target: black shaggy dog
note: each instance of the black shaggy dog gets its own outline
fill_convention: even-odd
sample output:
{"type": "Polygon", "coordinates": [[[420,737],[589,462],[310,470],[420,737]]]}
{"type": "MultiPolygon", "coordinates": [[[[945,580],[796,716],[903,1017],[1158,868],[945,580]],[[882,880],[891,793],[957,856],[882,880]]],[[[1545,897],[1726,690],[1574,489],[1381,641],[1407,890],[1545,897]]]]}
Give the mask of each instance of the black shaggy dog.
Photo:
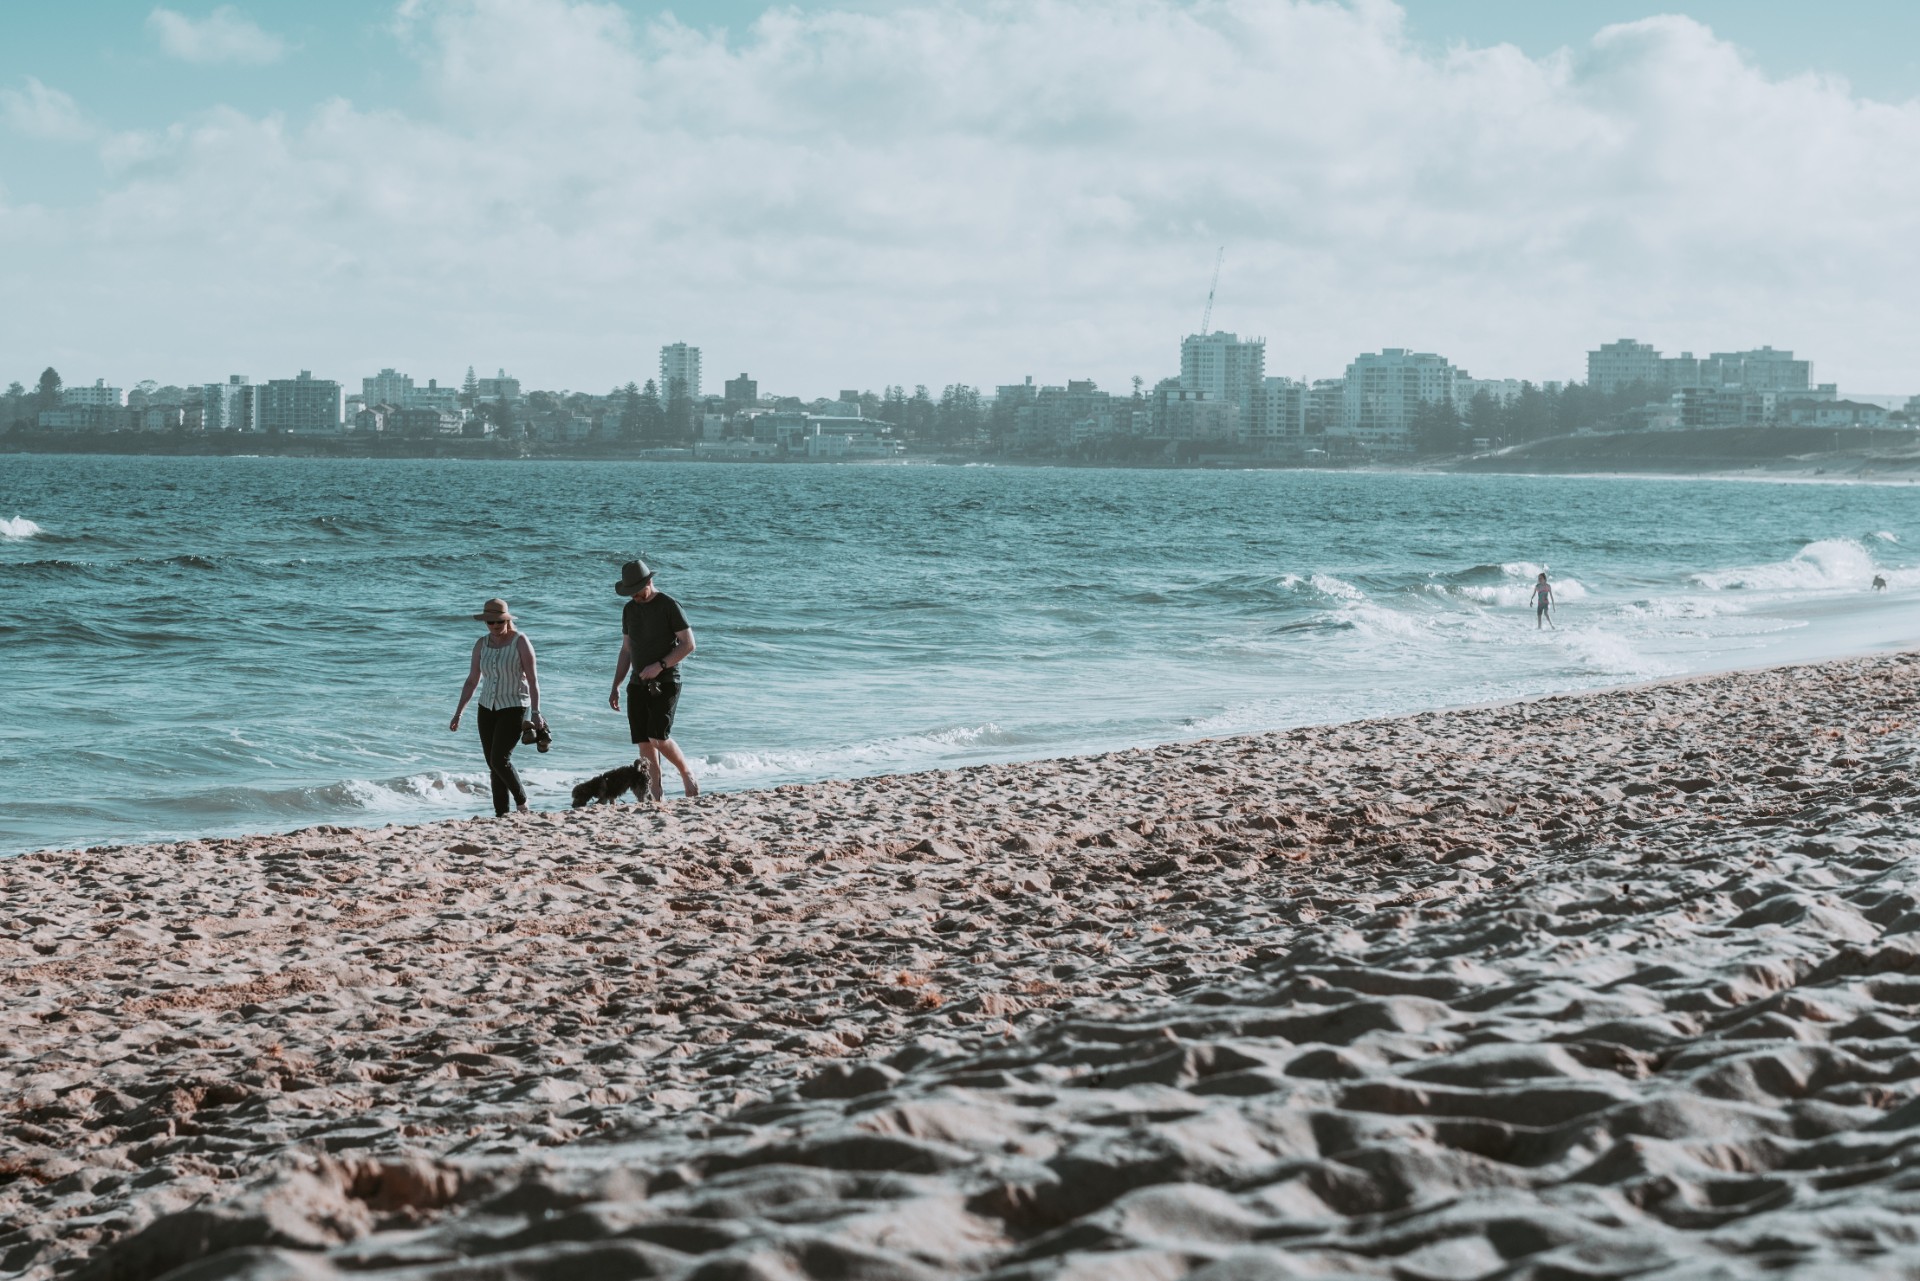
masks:
{"type": "Polygon", "coordinates": [[[646,799],[648,787],[648,772],[644,762],[636,761],[632,764],[620,766],[575,785],[572,790],[572,804],[575,809],[598,802],[614,803],[630,790],[636,801],[646,799]]]}

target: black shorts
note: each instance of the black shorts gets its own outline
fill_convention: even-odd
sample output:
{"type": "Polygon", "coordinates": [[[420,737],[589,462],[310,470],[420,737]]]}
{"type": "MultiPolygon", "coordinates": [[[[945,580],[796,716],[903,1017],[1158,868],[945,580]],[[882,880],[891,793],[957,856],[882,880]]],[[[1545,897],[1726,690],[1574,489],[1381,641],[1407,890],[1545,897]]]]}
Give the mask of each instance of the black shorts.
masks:
{"type": "Polygon", "coordinates": [[[670,667],[660,678],[648,682],[632,681],[627,688],[627,709],[632,742],[663,741],[671,737],[672,725],[681,688],[681,677],[670,667]]]}

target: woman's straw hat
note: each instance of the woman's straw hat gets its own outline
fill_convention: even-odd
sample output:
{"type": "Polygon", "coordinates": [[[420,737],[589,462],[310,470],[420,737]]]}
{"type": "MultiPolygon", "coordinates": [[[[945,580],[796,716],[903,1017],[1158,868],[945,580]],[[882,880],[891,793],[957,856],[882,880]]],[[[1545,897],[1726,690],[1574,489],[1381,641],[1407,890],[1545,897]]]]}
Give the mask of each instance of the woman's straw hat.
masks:
{"type": "Polygon", "coordinates": [[[484,603],[482,612],[472,616],[479,621],[514,621],[506,600],[499,598],[491,598],[484,603]]]}

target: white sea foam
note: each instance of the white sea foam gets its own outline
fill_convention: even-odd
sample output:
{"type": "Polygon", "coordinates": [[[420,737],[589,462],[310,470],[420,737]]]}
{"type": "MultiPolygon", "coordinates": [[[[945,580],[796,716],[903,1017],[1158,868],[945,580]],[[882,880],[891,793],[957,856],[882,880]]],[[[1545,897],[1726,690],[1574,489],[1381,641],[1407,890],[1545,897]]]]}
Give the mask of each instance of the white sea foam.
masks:
{"type": "Polygon", "coordinates": [[[1897,545],[1900,541],[1897,535],[1887,531],[1875,531],[1868,537],[1873,540],[1897,545]]]}
{"type": "Polygon", "coordinates": [[[878,765],[921,764],[936,762],[950,754],[1014,741],[998,725],[990,723],[978,726],[960,726],[921,734],[901,735],[866,742],[809,749],[723,751],[703,757],[703,775],[718,781],[734,782],[779,776],[830,776],[837,773],[862,773],[878,765]]]}
{"type": "Polygon", "coordinates": [[[1358,601],[1366,599],[1365,593],[1359,588],[1332,575],[1317,572],[1310,575],[1306,582],[1313,590],[1332,598],[1350,601],[1358,601]]]}
{"type": "Polygon", "coordinates": [[[1484,604],[1510,608],[1528,606],[1539,574],[1548,571],[1556,603],[1566,603],[1586,599],[1590,594],[1585,585],[1572,577],[1554,578],[1546,566],[1530,562],[1520,561],[1502,564],[1501,569],[1507,581],[1493,584],[1467,584],[1442,589],[1447,593],[1484,604]]]}
{"type": "Polygon", "coordinates": [[[30,519],[17,516],[10,520],[0,519],[0,539],[9,541],[30,539],[44,532],[41,526],[30,519]]]}
{"type": "MultiPolygon", "coordinates": [[[[405,820],[412,817],[437,816],[450,809],[472,811],[478,799],[483,804],[490,794],[490,781],[485,773],[435,770],[393,779],[379,780],[349,779],[325,791],[336,791],[352,806],[370,815],[405,820]]],[[[525,768],[516,762],[517,770],[536,807],[540,807],[540,798],[562,796],[585,774],[560,770],[525,768]]]]}
{"type": "Polygon", "coordinates": [[[1637,649],[1628,638],[1610,632],[1564,629],[1550,633],[1554,641],[1588,671],[1607,676],[1624,676],[1646,678],[1668,674],[1675,670],[1669,665],[1650,658],[1637,649]]]}

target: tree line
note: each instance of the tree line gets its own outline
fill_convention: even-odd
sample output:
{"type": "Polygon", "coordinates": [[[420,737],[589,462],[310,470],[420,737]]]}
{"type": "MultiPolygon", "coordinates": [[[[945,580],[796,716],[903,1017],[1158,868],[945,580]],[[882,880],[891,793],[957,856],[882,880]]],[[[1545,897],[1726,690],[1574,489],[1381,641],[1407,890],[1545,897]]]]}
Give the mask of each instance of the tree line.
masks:
{"type": "Polygon", "coordinates": [[[1635,430],[1647,427],[1649,410],[1668,401],[1669,389],[1638,381],[1607,393],[1596,391],[1589,384],[1574,383],[1544,388],[1524,381],[1517,396],[1499,400],[1482,390],[1462,410],[1450,400],[1419,402],[1409,424],[1416,452],[1425,455],[1443,455],[1467,452],[1480,440],[1494,446],[1518,444],[1584,430],[1635,430]]]}

